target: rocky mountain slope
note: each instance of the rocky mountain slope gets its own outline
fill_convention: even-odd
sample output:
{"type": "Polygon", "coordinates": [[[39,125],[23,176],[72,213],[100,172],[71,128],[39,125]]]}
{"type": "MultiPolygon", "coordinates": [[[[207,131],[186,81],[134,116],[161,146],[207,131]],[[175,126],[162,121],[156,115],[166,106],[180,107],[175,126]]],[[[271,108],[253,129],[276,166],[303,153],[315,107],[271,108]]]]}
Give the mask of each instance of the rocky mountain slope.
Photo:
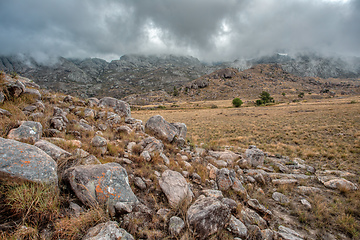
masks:
{"type": "Polygon", "coordinates": [[[217,70],[207,75],[205,75],[186,84],[175,92],[169,93],[162,91],[154,91],[149,93],[129,95],[123,99],[133,105],[162,104],[167,102],[186,101],[184,102],[211,100],[231,100],[238,97],[247,101],[254,101],[262,91],[266,91],[276,97],[276,101],[295,101],[299,100],[298,95],[301,93],[306,94],[306,98],[317,99],[345,95],[355,95],[360,94],[360,80],[348,78],[343,79],[333,78],[324,79],[317,77],[303,77],[291,74],[283,70],[283,67],[279,64],[260,64],[243,71],[239,71],[234,68],[229,68],[217,70]]]}
{"type": "Polygon", "coordinates": [[[97,96],[95,97],[109,96],[120,98],[133,93],[139,93],[155,90],[162,90],[169,91],[173,90],[174,86],[178,87],[186,83],[212,71],[215,68],[203,64],[195,58],[190,57],[167,55],[152,56],[132,55],[124,55],[118,60],[114,60],[109,63],[104,60],[95,58],[81,60],[60,58],[55,60],[51,63],[42,64],[37,62],[31,58],[22,58],[14,56],[0,58],[0,70],[10,73],[15,72],[35,80],[37,83],[46,88],[69,94],[86,97],[97,96]]]}
{"type": "Polygon", "coordinates": [[[356,58],[346,59],[325,57],[314,54],[305,54],[292,57],[285,55],[277,55],[245,60],[237,60],[233,62],[225,62],[213,64],[202,64],[198,59],[191,57],[168,55],[124,55],[120,59],[109,62],[98,58],[86,59],[69,59],[61,58],[49,60],[45,63],[37,62],[34,58],[23,56],[0,56],[0,69],[8,73],[14,72],[30,78],[43,87],[69,94],[85,97],[101,97],[108,96],[120,98],[133,94],[140,94],[160,90],[168,93],[173,91],[174,87],[178,88],[200,77],[216,70],[230,67],[241,71],[260,64],[272,64],[277,63],[285,71],[296,76],[320,78],[351,78],[358,79],[360,75],[360,60],[356,58]]]}
{"type": "MultiPolygon", "coordinates": [[[[69,95],[55,94],[42,90],[29,79],[1,74],[0,109],[0,185],[1,189],[0,234],[3,239],[14,237],[18,239],[151,239],[295,239],[354,239],[359,236],[359,206],[358,176],[349,172],[314,168],[303,159],[287,157],[264,152],[255,146],[249,146],[247,150],[228,147],[216,151],[193,145],[186,141],[187,129],[185,123],[170,123],[158,114],[145,122],[132,118],[130,108],[126,102],[109,97],[81,99],[69,95]],[[346,211],[341,210],[346,203],[346,211]]],[[[236,72],[227,71],[223,77],[227,78],[236,72]]]]}

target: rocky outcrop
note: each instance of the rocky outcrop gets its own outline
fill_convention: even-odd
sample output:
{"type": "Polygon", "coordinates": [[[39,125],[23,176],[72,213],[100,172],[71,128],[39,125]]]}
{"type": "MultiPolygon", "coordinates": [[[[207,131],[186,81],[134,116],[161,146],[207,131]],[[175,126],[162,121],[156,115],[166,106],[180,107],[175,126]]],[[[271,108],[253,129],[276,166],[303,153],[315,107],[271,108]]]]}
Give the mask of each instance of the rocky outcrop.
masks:
{"type": "Polygon", "coordinates": [[[145,127],[145,131],[148,132],[153,135],[168,142],[173,142],[174,138],[178,133],[178,129],[174,126],[167,122],[162,116],[158,115],[152,117],[146,122],[145,127]]]}
{"type": "Polygon", "coordinates": [[[129,104],[123,101],[110,97],[105,97],[101,99],[100,98],[98,106],[101,107],[106,107],[113,108],[114,111],[122,117],[129,118],[127,117],[131,117],[131,112],[129,104]]]}
{"type": "Polygon", "coordinates": [[[134,240],[134,237],[123,229],[119,227],[118,223],[114,221],[110,221],[108,222],[102,223],[95,226],[89,229],[86,234],[82,239],[85,240],[116,240],[120,239],[125,240],[134,240]]]}
{"type": "Polygon", "coordinates": [[[58,185],[57,165],[53,159],[50,156],[40,149],[34,146],[24,143],[9,139],[0,138],[0,178],[4,181],[20,182],[25,181],[35,182],[49,184],[58,185]]]}
{"type": "Polygon", "coordinates": [[[259,150],[256,146],[250,146],[248,150],[247,148],[245,152],[245,157],[249,163],[252,167],[255,167],[263,165],[265,156],[263,152],[264,151],[259,150]]]}
{"type": "Polygon", "coordinates": [[[167,170],[163,172],[162,176],[159,180],[159,183],[162,190],[165,194],[171,207],[175,208],[179,206],[181,204],[189,204],[192,200],[193,194],[189,187],[189,186],[186,180],[179,172],[168,170],[167,170]]]}
{"type": "Polygon", "coordinates": [[[40,139],[42,135],[42,127],[41,123],[37,122],[29,121],[25,121],[21,123],[20,127],[11,130],[8,135],[7,137],[10,139],[14,139],[14,140],[27,142],[34,143],[40,139]]]}
{"type": "Polygon", "coordinates": [[[205,239],[209,236],[224,228],[228,223],[231,217],[230,211],[228,207],[216,198],[210,197],[203,197],[198,198],[189,208],[187,212],[187,219],[189,224],[193,228],[197,235],[199,239],[205,239]]]}
{"type": "Polygon", "coordinates": [[[64,159],[71,156],[71,153],[70,153],[51,143],[45,140],[42,140],[38,141],[33,145],[39,148],[45,152],[55,160],[58,161],[56,160],[64,159]]]}
{"type": "Polygon", "coordinates": [[[108,163],[106,164],[97,165],[79,166],[67,169],[64,175],[64,180],[69,183],[75,194],[82,203],[89,206],[93,206],[97,204],[105,204],[111,206],[115,205],[118,202],[127,202],[134,203],[138,202],[137,198],[132,191],[130,187],[127,172],[120,164],[114,163],[108,163]]]}

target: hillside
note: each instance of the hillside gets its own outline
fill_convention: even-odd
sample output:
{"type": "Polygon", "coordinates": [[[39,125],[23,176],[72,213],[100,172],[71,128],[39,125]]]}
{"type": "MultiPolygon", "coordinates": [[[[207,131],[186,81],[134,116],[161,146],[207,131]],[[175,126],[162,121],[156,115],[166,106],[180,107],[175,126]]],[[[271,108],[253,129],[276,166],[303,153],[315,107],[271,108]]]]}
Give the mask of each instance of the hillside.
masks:
{"type": "MultiPolygon", "coordinates": [[[[81,59],[51,58],[45,61],[38,61],[28,56],[0,56],[0,69],[10,74],[15,72],[19,74],[32,79],[38,84],[50,90],[61,91],[62,93],[85,97],[101,97],[108,96],[115,97],[120,99],[133,94],[146,94],[158,91],[169,93],[173,91],[174,87],[179,88],[196,79],[220,69],[233,68],[239,71],[255,67],[259,64],[271,64],[276,67],[264,67],[262,76],[258,74],[257,68],[253,71],[245,72],[242,78],[254,81],[253,88],[261,87],[265,84],[269,86],[278,85],[284,80],[285,88],[292,89],[294,85],[296,89],[307,91],[307,89],[293,84],[288,85],[288,80],[279,68],[295,76],[288,76],[294,81],[299,81],[298,77],[310,77],[314,79],[305,79],[304,82],[310,89],[314,88],[307,83],[311,81],[316,81],[320,78],[327,79],[336,78],[339,83],[342,79],[355,80],[360,78],[360,60],[356,58],[327,57],[309,53],[292,56],[278,54],[251,59],[242,59],[231,62],[204,63],[193,57],[187,56],[163,55],[137,55],[131,54],[122,56],[119,60],[114,60],[110,62],[96,58],[81,59]]],[[[221,87],[220,91],[227,92],[226,87],[220,83],[214,83],[221,87]]],[[[215,98],[221,97],[221,93],[217,93],[215,98]]],[[[245,81],[246,86],[252,84],[245,81]]],[[[227,83],[231,87],[232,81],[227,83]]]]}
{"type": "Polygon", "coordinates": [[[37,84],[49,89],[59,91],[66,94],[72,94],[85,97],[98,97],[109,96],[120,98],[133,93],[141,93],[156,90],[161,90],[170,91],[176,86],[178,87],[203,75],[213,71],[215,68],[201,63],[198,59],[191,57],[167,55],[152,55],[148,56],[138,55],[124,55],[118,60],[114,60],[110,62],[100,59],[95,58],[89,59],[72,59],[60,58],[44,63],[39,63],[35,59],[28,57],[21,58],[17,56],[4,57],[0,57],[0,69],[8,73],[14,72],[35,80],[37,84]]]}
{"type": "Polygon", "coordinates": [[[278,64],[260,64],[243,71],[239,71],[233,68],[229,68],[217,70],[210,74],[201,77],[185,85],[177,90],[178,92],[175,97],[172,90],[172,93],[160,92],[155,92],[131,95],[123,99],[134,105],[159,104],[163,104],[167,102],[184,101],[225,100],[229,100],[238,97],[247,101],[252,101],[256,100],[262,91],[266,91],[276,98],[277,101],[286,102],[297,100],[300,93],[304,93],[307,99],[319,99],[334,96],[356,95],[360,94],[360,79],[353,79],[349,78],[345,79],[331,78],[325,79],[317,77],[303,77],[294,75],[284,71],[282,66],[278,64]]]}
{"type": "MultiPolygon", "coordinates": [[[[128,103],[111,97],[83,99],[42,89],[29,78],[0,74],[0,235],[1,239],[110,239],[265,239],[269,240],[294,239],[358,239],[360,232],[359,170],[358,165],[359,141],[358,98],[341,99],[340,105],[336,100],[321,103],[320,107],[313,103],[264,107],[240,109],[231,108],[203,109],[188,109],[192,114],[187,114],[184,109],[172,111],[145,111],[132,112],[128,103]],[[257,143],[276,152],[267,152],[255,146],[257,143]],[[198,143],[191,140],[192,135],[198,139],[205,142],[198,143]],[[176,112],[180,118],[172,119],[170,114],[176,112]],[[235,130],[233,122],[244,126],[235,130]],[[258,119],[253,122],[247,116],[258,119]],[[264,135],[256,139],[258,132],[264,135]],[[194,132],[196,126],[201,128],[194,132]]],[[[240,74],[234,70],[217,73],[227,79],[240,74]]]]}

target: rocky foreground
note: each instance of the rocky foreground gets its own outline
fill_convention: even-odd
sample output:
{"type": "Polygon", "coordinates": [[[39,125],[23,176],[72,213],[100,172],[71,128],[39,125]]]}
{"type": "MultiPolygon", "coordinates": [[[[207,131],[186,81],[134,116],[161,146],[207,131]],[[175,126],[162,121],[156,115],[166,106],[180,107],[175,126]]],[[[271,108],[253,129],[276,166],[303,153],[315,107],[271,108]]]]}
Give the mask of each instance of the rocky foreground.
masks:
{"type": "MultiPolygon", "coordinates": [[[[145,123],[131,117],[130,106],[125,102],[109,97],[100,99],[92,98],[85,100],[42,91],[37,85],[24,78],[15,79],[2,74],[2,90],[0,94],[0,116],[3,129],[0,141],[0,177],[2,186],[13,186],[29,183],[49,186],[54,194],[60,194],[59,214],[44,223],[39,220],[37,225],[27,219],[30,209],[19,215],[13,214],[17,209],[7,206],[1,213],[0,229],[4,236],[21,236],[18,238],[47,239],[236,239],[345,239],[357,236],[334,229],[317,229],[315,224],[302,225],[299,215],[313,213],[313,200],[319,194],[330,199],[334,194],[358,191],[358,186],[345,178],[352,177],[352,173],[340,171],[317,170],[304,160],[266,153],[254,146],[244,150],[227,147],[219,152],[193,145],[186,140],[187,129],[185,123],[169,123],[159,115],[153,116],[145,123]],[[68,231],[68,225],[86,221],[85,215],[93,208],[103,208],[105,216],[72,235],[68,231]]],[[[9,198],[4,194],[2,204],[9,198]]]]}

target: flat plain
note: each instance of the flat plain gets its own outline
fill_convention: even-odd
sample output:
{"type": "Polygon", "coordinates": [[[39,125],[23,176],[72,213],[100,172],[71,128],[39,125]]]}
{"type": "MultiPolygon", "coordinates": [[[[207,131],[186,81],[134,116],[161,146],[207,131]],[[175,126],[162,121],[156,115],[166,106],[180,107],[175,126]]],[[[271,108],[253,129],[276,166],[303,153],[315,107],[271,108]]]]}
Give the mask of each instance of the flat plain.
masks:
{"type": "Polygon", "coordinates": [[[206,147],[215,149],[227,146],[240,151],[246,149],[250,145],[254,145],[263,150],[275,154],[279,154],[293,158],[301,158],[319,168],[346,170],[360,175],[360,98],[359,96],[304,100],[296,103],[285,103],[262,107],[248,106],[237,108],[232,108],[230,100],[194,102],[182,102],[174,104],[163,109],[151,109],[132,111],[132,116],[145,122],[153,115],[160,115],[170,122],[184,122],[188,128],[187,140],[196,145],[204,144],[206,147]]]}

